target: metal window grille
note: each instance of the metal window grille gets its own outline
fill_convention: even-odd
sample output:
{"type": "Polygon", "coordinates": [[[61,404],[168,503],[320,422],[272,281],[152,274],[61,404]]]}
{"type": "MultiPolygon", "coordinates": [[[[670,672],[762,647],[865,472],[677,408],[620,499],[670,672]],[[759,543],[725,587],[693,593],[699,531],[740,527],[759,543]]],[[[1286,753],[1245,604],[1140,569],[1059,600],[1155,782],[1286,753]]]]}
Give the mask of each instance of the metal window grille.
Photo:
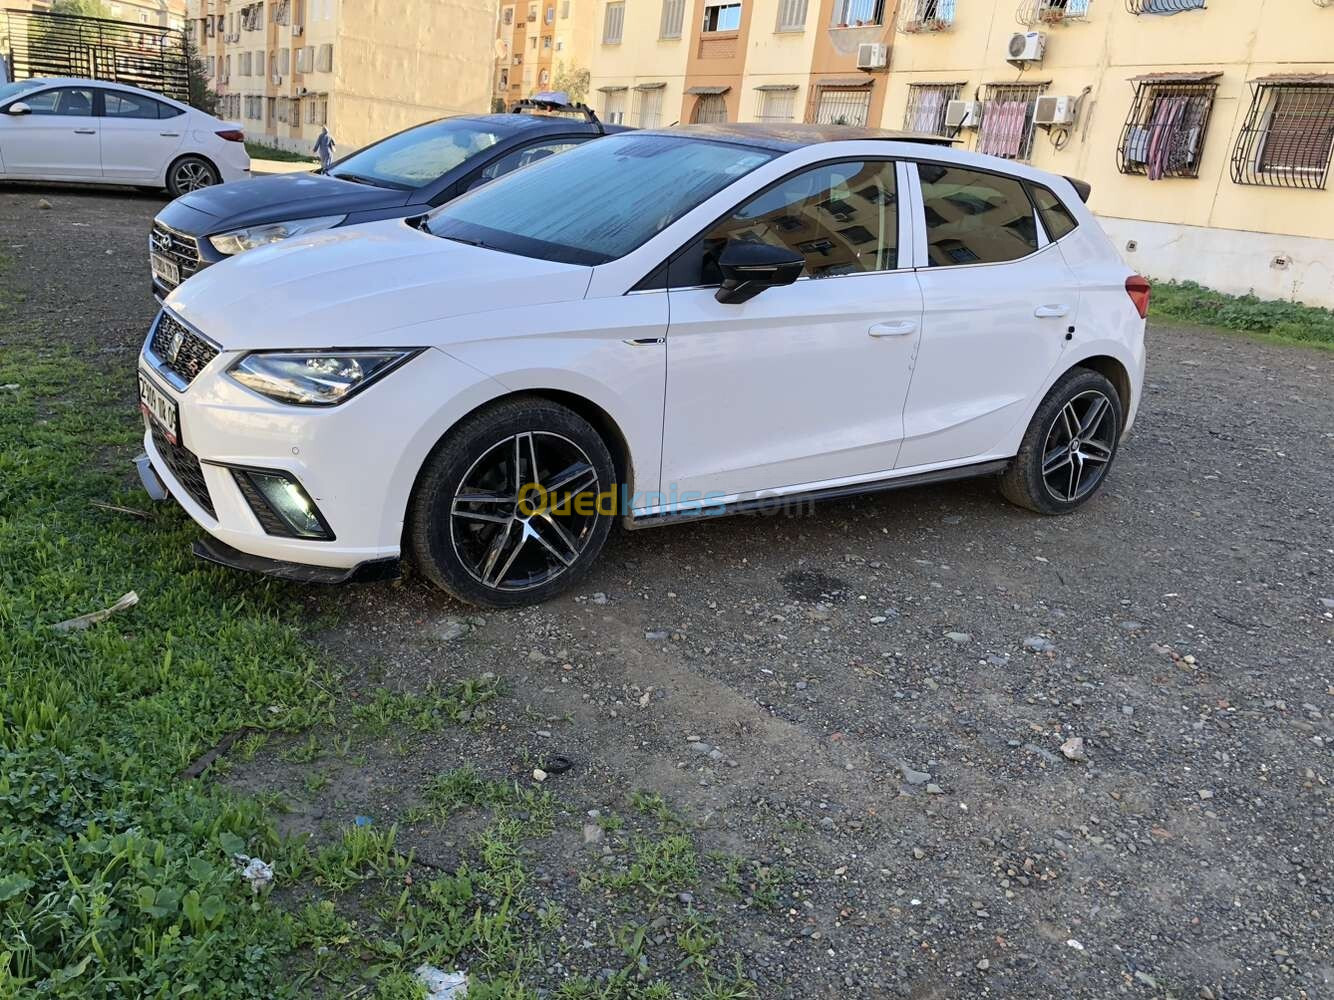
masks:
{"type": "Polygon", "coordinates": [[[618,44],[622,41],[623,33],[625,6],[624,2],[607,3],[604,19],[603,44],[618,44]]]}
{"type": "Polygon", "coordinates": [[[512,25],[514,12],[513,7],[505,7],[502,12],[502,24],[508,26],[512,25]]]}
{"type": "Polygon", "coordinates": [[[1206,6],[1205,0],[1126,0],[1126,9],[1133,14],[1153,14],[1168,15],[1191,10],[1203,10],[1206,6]]]}
{"type": "Polygon", "coordinates": [[[984,88],[978,138],[978,152],[1009,159],[1027,160],[1031,154],[1034,136],[1034,114],[1036,99],[1047,89],[1045,83],[1022,85],[989,85],[984,88]]]}
{"type": "Polygon", "coordinates": [[[1069,20],[1082,20],[1087,18],[1092,0],[1022,0],[1016,12],[1016,18],[1020,23],[1027,24],[1043,23],[1048,24],[1059,24],[1069,20]]]}
{"type": "Polygon", "coordinates": [[[905,0],[901,5],[901,17],[898,27],[901,32],[910,33],[945,30],[953,25],[955,17],[955,0],[905,0]]]}
{"type": "Polygon", "coordinates": [[[815,107],[814,120],[815,124],[832,124],[864,127],[867,123],[871,93],[869,88],[837,88],[826,87],[820,88],[815,107]]]}
{"type": "Polygon", "coordinates": [[[697,97],[692,116],[692,123],[722,123],[727,121],[727,109],[724,97],[719,94],[705,94],[697,97]]]}
{"type": "Polygon", "coordinates": [[[1334,76],[1312,76],[1285,81],[1264,79],[1252,82],[1253,100],[1232,151],[1231,174],[1234,183],[1321,190],[1326,186],[1334,141],[1334,76]]]}
{"type": "Polygon", "coordinates": [[[796,88],[777,90],[760,90],[760,103],[757,117],[758,121],[775,122],[793,121],[795,113],[795,107],[796,88]]]}
{"type": "Polygon", "coordinates": [[[626,99],[626,92],[622,90],[606,92],[604,98],[604,108],[602,117],[603,121],[609,124],[623,124],[625,115],[626,99]]]}
{"type": "Polygon", "coordinates": [[[664,0],[662,7],[660,26],[660,38],[667,39],[680,38],[682,34],[684,17],[685,0],[664,0]]]}
{"type": "Polygon", "coordinates": [[[940,135],[947,134],[945,119],[949,101],[957,99],[962,88],[961,84],[912,84],[909,88],[903,126],[905,130],[940,135]]]}
{"type": "Polygon", "coordinates": [[[1117,167],[1121,173],[1147,176],[1151,180],[1167,177],[1198,177],[1201,156],[1217,89],[1216,79],[1191,81],[1166,81],[1136,80],[1133,99],[1121,135],[1117,151],[1117,167]]]}
{"type": "Polygon", "coordinates": [[[835,0],[833,7],[832,26],[851,26],[882,23],[884,4],[883,0],[835,0]]]}
{"type": "Polygon", "coordinates": [[[632,116],[639,128],[658,128],[661,123],[664,87],[657,87],[650,89],[638,89],[634,91],[632,116]]]}
{"type": "Polygon", "coordinates": [[[808,11],[808,0],[780,0],[777,27],[777,31],[800,31],[805,29],[808,11]]]}

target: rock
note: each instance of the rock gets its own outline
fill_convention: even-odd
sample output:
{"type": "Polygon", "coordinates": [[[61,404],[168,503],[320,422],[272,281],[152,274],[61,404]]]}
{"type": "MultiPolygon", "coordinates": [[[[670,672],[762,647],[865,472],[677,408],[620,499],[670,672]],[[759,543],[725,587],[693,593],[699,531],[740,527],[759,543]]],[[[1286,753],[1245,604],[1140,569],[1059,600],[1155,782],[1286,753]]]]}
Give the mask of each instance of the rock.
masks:
{"type": "Polygon", "coordinates": [[[926,855],[924,850],[919,847],[914,847],[912,853],[915,860],[923,860],[926,855]]]}
{"type": "Polygon", "coordinates": [[[606,594],[601,592],[592,594],[591,603],[595,605],[605,605],[609,602],[606,594]]]}
{"type": "Polygon", "coordinates": [[[980,960],[975,964],[978,971],[987,972],[991,966],[989,960],[984,958],[980,960]]]}
{"type": "Polygon", "coordinates": [[[449,617],[441,620],[434,629],[432,634],[438,640],[448,642],[459,638],[467,634],[470,630],[469,624],[461,619],[449,617]]]}
{"type": "Polygon", "coordinates": [[[677,900],[681,903],[688,906],[694,903],[694,899],[693,894],[689,892],[682,892],[677,895],[677,900]]]}
{"type": "Polygon", "coordinates": [[[1200,800],[1211,800],[1214,796],[1214,791],[1206,789],[1200,789],[1197,794],[1200,800]]]}
{"type": "Polygon", "coordinates": [[[599,843],[603,840],[604,834],[602,827],[595,823],[587,823],[583,825],[583,837],[584,843],[590,845],[599,843]]]}
{"type": "Polygon", "coordinates": [[[548,776],[547,772],[539,768],[535,768],[532,773],[533,779],[539,783],[545,781],[548,776]]]}
{"type": "Polygon", "coordinates": [[[1006,667],[1009,663],[1009,656],[1004,654],[989,654],[986,659],[987,664],[996,667],[1006,667]]]}
{"type": "Polygon", "coordinates": [[[808,682],[804,680],[800,680],[795,683],[796,690],[805,690],[808,686],[808,682]]]}
{"type": "Polygon", "coordinates": [[[1211,988],[1206,986],[1201,988],[1199,992],[1199,996],[1200,1000],[1217,1000],[1215,993],[1211,988]]]}
{"type": "Polygon", "coordinates": [[[926,793],[934,795],[943,795],[944,793],[942,788],[938,784],[932,783],[928,783],[926,786],[926,793]]]}
{"type": "Polygon", "coordinates": [[[38,209],[43,210],[50,210],[53,206],[46,198],[40,198],[37,204],[38,209]]]}
{"type": "Polygon", "coordinates": [[[900,768],[906,782],[911,785],[919,785],[927,783],[931,778],[930,773],[916,770],[910,767],[905,763],[901,763],[900,768]]]}
{"type": "Polygon", "coordinates": [[[1031,742],[1023,744],[1025,749],[1039,756],[1045,761],[1049,763],[1056,763],[1058,759],[1055,754],[1043,747],[1031,742]]]}
{"type": "Polygon", "coordinates": [[[651,630],[644,633],[645,639],[651,641],[660,641],[668,639],[668,632],[665,630],[651,630]]]}
{"type": "Polygon", "coordinates": [[[689,744],[689,748],[694,752],[698,754],[705,755],[709,754],[714,749],[709,744],[699,741],[694,741],[689,744]]]}
{"type": "Polygon", "coordinates": [[[547,658],[544,654],[537,650],[532,650],[528,655],[528,660],[533,663],[538,664],[543,664],[547,662],[547,658]]]}
{"type": "Polygon", "coordinates": [[[1067,946],[1073,949],[1081,952],[1085,951],[1085,947],[1079,940],[1072,938],[1066,941],[1067,946]]]}
{"type": "Polygon", "coordinates": [[[1069,760],[1077,762],[1086,762],[1088,759],[1084,749],[1084,740],[1080,737],[1071,737],[1064,742],[1060,748],[1062,754],[1069,760]]]}
{"type": "Polygon", "coordinates": [[[1042,636],[1029,636],[1024,639],[1022,644],[1024,648],[1030,651],[1042,653],[1054,651],[1056,648],[1055,644],[1048,639],[1042,636]]]}
{"type": "Polygon", "coordinates": [[[1142,971],[1135,971],[1134,978],[1141,983],[1151,988],[1157,988],[1157,982],[1155,978],[1151,975],[1142,971]]]}
{"type": "Polygon", "coordinates": [[[1122,714],[1128,717],[1133,716],[1134,712],[1134,706],[1127,704],[1121,706],[1121,710],[1122,714]]]}
{"type": "Polygon", "coordinates": [[[972,641],[972,636],[967,633],[955,631],[945,633],[945,637],[951,641],[960,644],[966,643],[972,641]]]}
{"type": "Polygon", "coordinates": [[[870,624],[876,624],[876,625],[885,623],[887,621],[887,617],[882,615],[877,616],[873,616],[870,620],[870,624]]]}
{"type": "Polygon", "coordinates": [[[1124,631],[1131,632],[1142,630],[1144,626],[1141,622],[1130,620],[1119,622],[1119,628],[1124,631]]]}

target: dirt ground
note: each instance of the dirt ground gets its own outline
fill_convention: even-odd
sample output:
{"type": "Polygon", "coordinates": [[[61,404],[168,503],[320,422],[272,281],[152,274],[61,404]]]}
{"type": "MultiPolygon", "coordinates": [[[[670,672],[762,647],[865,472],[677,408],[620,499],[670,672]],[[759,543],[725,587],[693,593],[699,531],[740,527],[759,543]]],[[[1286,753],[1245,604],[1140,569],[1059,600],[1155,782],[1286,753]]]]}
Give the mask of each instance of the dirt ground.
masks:
{"type": "MultiPolygon", "coordinates": [[[[467,763],[490,777],[519,777],[563,754],[574,766],[544,782],[560,802],[555,831],[533,843],[538,884],[563,907],[570,953],[535,973],[547,984],[617,966],[599,925],[614,911],[587,871],[620,869],[645,816],[635,792],[658,793],[709,862],[678,905],[710,912],[762,998],[1334,997],[1334,828],[1330,787],[1334,724],[1334,353],[1257,343],[1235,335],[1152,324],[1149,374],[1138,423],[1099,497],[1074,516],[1044,520],[1006,504],[988,480],[826,503],[802,518],[745,517],[615,536],[581,592],[529,611],[478,614],[414,581],[302,594],[334,623],[318,641],[346,674],[349,702],[494,672],[505,690],[486,723],[365,742],[332,762],[296,763],[275,744],[230,771],[237,787],[281,794],[291,807],[286,824],[318,834],[359,814],[399,826],[400,845],[428,868],[450,868],[468,852],[475,819],[426,823],[412,809],[429,777],[467,763]],[[626,829],[589,823],[588,811],[626,817],[626,829]],[[1060,748],[1073,736],[1083,739],[1083,760],[1068,760],[1060,748]]],[[[125,421],[134,423],[133,361],[153,313],[145,256],[147,225],[162,200],[135,194],[0,187],[0,247],[53,335],[78,339],[126,389],[125,421]]]]}

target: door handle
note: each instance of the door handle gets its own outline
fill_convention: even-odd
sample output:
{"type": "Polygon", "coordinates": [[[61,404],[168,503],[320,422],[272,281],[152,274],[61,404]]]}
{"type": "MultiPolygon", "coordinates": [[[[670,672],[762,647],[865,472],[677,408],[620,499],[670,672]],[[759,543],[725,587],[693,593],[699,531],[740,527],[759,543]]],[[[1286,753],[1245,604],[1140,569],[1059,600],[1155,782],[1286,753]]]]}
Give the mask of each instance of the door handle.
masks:
{"type": "Polygon", "coordinates": [[[874,324],[869,327],[868,334],[872,337],[887,337],[908,335],[916,331],[918,325],[916,320],[903,320],[891,322],[874,324]]]}
{"type": "Polygon", "coordinates": [[[75,134],[86,135],[96,135],[97,133],[95,129],[77,129],[73,130],[75,134]]]}
{"type": "Polygon", "coordinates": [[[181,133],[177,132],[161,132],[160,135],[162,137],[180,137],[181,133]]]}
{"type": "Polygon", "coordinates": [[[1045,304],[1037,307],[1034,311],[1034,316],[1038,318],[1058,318],[1065,317],[1070,312],[1070,307],[1065,304],[1045,304]]]}

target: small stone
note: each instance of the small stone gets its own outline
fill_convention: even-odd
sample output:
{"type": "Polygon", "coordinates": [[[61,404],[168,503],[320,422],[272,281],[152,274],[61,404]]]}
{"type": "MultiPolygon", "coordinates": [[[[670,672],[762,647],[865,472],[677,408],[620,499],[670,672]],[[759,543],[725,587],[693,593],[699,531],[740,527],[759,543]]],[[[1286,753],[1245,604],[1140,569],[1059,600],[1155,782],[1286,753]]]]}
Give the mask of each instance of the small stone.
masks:
{"type": "Polygon", "coordinates": [[[607,594],[600,592],[592,594],[591,603],[597,605],[604,605],[608,603],[607,594]]]}
{"type": "Polygon", "coordinates": [[[705,755],[709,754],[714,749],[708,744],[700,741],[696,741],[689,744],[689,748],[694,752],[698,754],[705,755]]]}
{"type": "Polygon", "coordinates": [[[1207,789],[1200,789],[1197,794],[1200,800],[1211,800],[1214,796],[1214,791],[1207,789]]]}
{"type": "Polygon", "coordinates": [[[987,664],[996,667],[1003,667],[1008,666],[1009,660],[1009,656],[1004,654],[989,654],[986,659],[987,664]]]}
{"type": "Polygon", "coordinates": [[[603,840],[604,834],[602,827],[595,823],[587,823],[583,825],[583,839],[585,844],[598,844],[603,840]]]}
{"type": "Polygon", "coordinates": [[[447,642],[457,639],[467,634],[470,630],[470,626],[465,621],[455,618],[444,618],[434,629],[433,634],[436,639],[447,642]]]}
{"type": "Polygon", "coordinates": [[[53,206],[46,198],[40,198],[37,204],[38,209],[43,210],[50,210],[53,206]]]}
{"type": "Polygon", "coordinates": [[[1023,648],[1034,652],[1043,653],[1056,650],[1055,644],[1045,637],[1039,636],[1030,636],[1023,639],[1023,648]]]}
{"type": "Polygon", "coordinates": [[[684,905],[691,905],[694,901],[693,893],[687,892],[682,892],[677,895],[677,900],[684,905]]]}
{"type": "Polygon", "coordinates": [[[1124,631],[1131,632],[1143,630],[1143,624],[1137,621],[1127,620],[1119,623],[1119,627],[1124,631]]]}
{"type": "Polygon", "coordinates": [[[1066,941],[1067,946],[1075,950],[1082,952],[1085,950],[1085,947],[1079,940],[1072,938],[1066,941]]]}
{"type": "Polygon", "coordinates": [[[928,783],[926,786],[926,793],[934,795],[943,795],[944,793],[942,788],[938,784],[932,783],[928,783]]]}
{"type": "Polygon", "coordinates": [[[1206,986],[1199,991],[1199,996],[1200,1000],[1217,1000],[1215,993],[1210,987],[1206,986]]]}
{"type": "Polygon", "coordinates": [[[544,654],[537,650],[532,650],[528,655],[528,660],[533,663],[538,664],[542,664],[547,662],[547,658],[544,654]]]}
{"type": "Polygon", "coordinates": [[[911,785],[919,785],[927,783],[930,780],[931,776],[928,772],[918,771],[910,767],[905,763],[901,763],[900,767],[904,778],[907,783],[911,785]]]}
{"type": "Polygon", "coordinates": [[[1077,762],[1084,762],[1088,760],[1087,754],[1084,749],[1084,740],[1080,737],[1071,737],[1064,742],[1060,748],[1063,755],[1069,760],[1077,762]]]}
{"type": "Polygon", "coordinates": [[[1142,971],[1136,971],[1133,978],[1151,988],[1157,988],[1157,980],[1151,975],[1142,971]]]}
{"type": "Polygon", "coordinates": [[[991,966],[989,960],[984,958],[980,960],[975,964],[978,971],[987,972],[991,966]]]}
{"type": "Polygon", "coordinates": [[[809,684],[804,680],[800,680],[795,683],[795,688],[798,690],[805,690],[809,684]]]}
{"type": "Polygon", "coordinates": [[[545,781],[548,776],[547,772],[539,768],[535,768],[532,773],[533,779],[539,783],[545,781]]]}
{"type": "Polygon", "coordinates": [[[651,630],[644,633],[646,640],[653,641],[660,641],[668,639],[668,632],[665,630],[651,630]]]}
{"type": "Polygon", "coordinates": [[[945,633],[945,637],[951,641],[960,644],[966,643],[972,641],[972,636],[964,632],[953,631],[945,633]]]}
{"type": "Polygon", "coordinates": [[[870,620],[870,624],[882,624],[887,621],[887,617],[882,615],[877,616],[873,616],[870,620]]]}
{"type": "Polygon", "coordinates": [[[1334,610],[1334,598],[1325,597],[1320,599],[1322,606],[1327,609],[1334,610]]]}
{"type": "Polygon", "coordinates": [[[919,847],[915,847],[912,852],[914,859],[919,860],[924,859],[926,855],[924,850],[919,847]]]}

